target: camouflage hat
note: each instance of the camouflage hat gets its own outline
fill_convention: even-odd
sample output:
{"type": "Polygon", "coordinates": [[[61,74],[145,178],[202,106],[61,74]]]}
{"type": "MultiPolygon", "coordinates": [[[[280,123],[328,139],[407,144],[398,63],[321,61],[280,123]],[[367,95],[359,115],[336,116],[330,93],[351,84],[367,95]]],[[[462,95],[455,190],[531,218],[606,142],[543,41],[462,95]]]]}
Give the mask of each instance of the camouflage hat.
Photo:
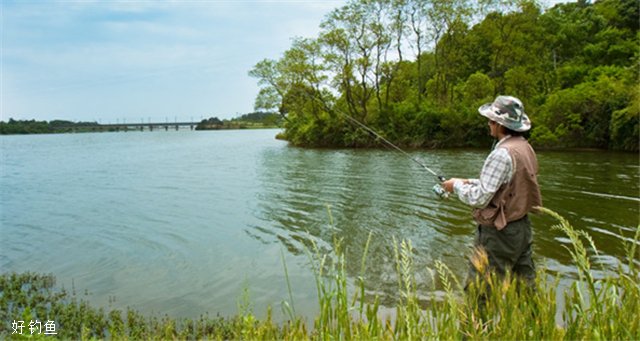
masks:
{"type": "Polygon", "coordinates": [[[517,132],[521,132],[528,131],[531,127],[530,120],[524,111],[524,107],[521,101],[517,98],[510,96],[498,96],[493,103],[488,103],[480,107],[478,110],[481,115],[503,126],[517,132]]]}

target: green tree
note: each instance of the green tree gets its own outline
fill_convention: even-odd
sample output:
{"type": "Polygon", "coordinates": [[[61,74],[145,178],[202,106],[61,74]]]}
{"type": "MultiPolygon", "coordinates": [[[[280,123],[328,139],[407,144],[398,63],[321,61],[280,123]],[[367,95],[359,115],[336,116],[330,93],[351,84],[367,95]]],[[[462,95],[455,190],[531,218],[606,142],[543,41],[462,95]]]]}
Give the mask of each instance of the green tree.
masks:
{"type": "Polygon", "coordinates": [[[632,94],[632,98],[628,106],[622,109],[614,111],[611,118],[610,127],[611,148],[614,149],[630,151],[637,151],[640,138],[640,85],[636,84],[631,92],[632,94]]]}
{"type": "Polygon", "coordinates": [[[611,119],[614,112],[625,109],[631,101],[630,94],[627,86],[623,81],[601,74],[597,79],[580,84],[575,87],[559,91],[551,95],[541,109],[542,123],[551,129],[560,142],[561,146],[572,147],[588,147],[609,148],[611,119]]]}

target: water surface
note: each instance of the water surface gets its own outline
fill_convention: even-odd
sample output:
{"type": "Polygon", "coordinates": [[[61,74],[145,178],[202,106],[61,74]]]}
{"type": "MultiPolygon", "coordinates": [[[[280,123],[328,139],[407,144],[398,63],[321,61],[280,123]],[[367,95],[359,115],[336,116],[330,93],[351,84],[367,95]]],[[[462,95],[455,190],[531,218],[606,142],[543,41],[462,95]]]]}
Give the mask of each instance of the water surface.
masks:
{"type": "MultiPolygon", "coordinates": [[[[88,297],[95,305],[119,308],[131,307],[145,312],[195,318],[203,313],[229,315],[238,313],[238,302],[247,290],[256,315],[263,315],[270,304],[278,320],[282,300],[289,300],[283,258],[288,270],[296,311],[309,317],[316,313],[316,287],[307,250],[314,248],[329,253],[339,239],[346,251],[350,280],[361,275],[361,258],[367,238],[372,235],[364,274],[369,295],[380,295],[384,304],[392,305],[398,295],[394,259],[393,240],[411,240],[414,250],[414,263],[421,296],[428,297],[434,287],[428,271],[440,259],[462,278],[467,270],[466,258],[475,231],[469,208],[455,200],[440,201],[431,191],[435,179],[403,155],[387,150],[320,150],[289,147],[286,142],[275,140],[276,130],[176,132],[176,131],[14,136],[2,136],[0,176],[0,271],[43,271],[57,276],[59,285],[88,291],[88,297]]],[[[605,270],[614,269],[625,255],[622,242],[631,239],[639,220],[639,166],[637,154],[591,152],[539,152],[540,180],[545,205],[568,218],[576,227],[590,232],[601,253],[592,259],[605,270]]],[[[576,278],[575,268],[564,247],[568,242],[547,217],[533,217],[536,261],[568,283],[576,278]]],[[[446,176],[476,177],[488,150],[446,150],[442,151],[414,151],[410,154],[446,176]]]]}

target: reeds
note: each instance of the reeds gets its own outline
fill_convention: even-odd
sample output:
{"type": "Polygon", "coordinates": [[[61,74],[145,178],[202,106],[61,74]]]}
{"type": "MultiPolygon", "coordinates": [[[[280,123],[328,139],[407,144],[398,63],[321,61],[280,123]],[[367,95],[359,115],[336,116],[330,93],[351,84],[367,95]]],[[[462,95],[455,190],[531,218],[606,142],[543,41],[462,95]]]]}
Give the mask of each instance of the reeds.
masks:
{"type": "MultiPolygon", "coordinates": [[[[556,302],[559,279],[550,280],[544,269],[540,269],[532,286],[525,285],[509,274],[500,277],[488,271],[486,255],[478,248],[471,256],[471,262],[481,276],[466,287],[443,262],[436,261],[432,269],[414,269],[412,241],[393,241],[398,293],[394,316],[384,316],[378,298],[366,299],[366,262],[371,236],[367,240],[361,262],[359,276],[351,279],[346,272],[345,252],[341,240],[335,240],[333,250],[321,251],[314,243],[307,251],[316,279],[319,313],[311,322],[296,315],[292,298],[294,288],[289,287],[289,300],[283,305],[290,321],[278,324],[272,322],[270,307],[264,320],[259,320],[254,316],[248,290],[240,300],[238,316],[228,318],[203,316],[198,319],[177,319],[166,317],[145,317],[133,310],[108,312],[90,307],[75,291],[56,290],[53,276],[38,274],[3,274],[0,279],[0,338],[24,338],[12,333],[11,321],[21,319],[55,320],[58,325],[57,337],[64,339],[210,339],[361,340],[380,339],[384,340],[461,339],[475,340],[496,339],[583,339],[640,340],[640,279],[638,270],[640,226],[636,229],[635,238],[626,244],[626,259],[621,261],[617,271],[601,279],[594,276],[589,254],[598,254],[592,238],[585,232],[574,229],[566,220],[550,210],[541,208],[541,212],[552,216],[559,221],[553,228],[562,231],[572,242],[566,246],[577,268],[578,278],[564,293],[564,305],[559,308],[556,302]],[[434,293],[426,305],[417,290],[416,273],[427,270],[433,280],[434,289],[444,293],[437,298],[434,293]]],[[[285,277],[289,273],[283,258],[285,277]]]]}
{"type": "Polygon", "coordinates": [[[638,268],[639,257],[637,249],[640,238],[640,226],[637,227],[633,241],[626,243],[625,247],[627,255],[626,266],[620,263],[616,274],[597,279],[593,276],[592,265],[589,260],[588,249],[597,255],[598,251],[592,238],[584,231],[575,230],[568,221],[556,213],[548,209],[540,208],[543,212],[556,218],[560,223],[553,227],[565,233],[571,242],[571,247],[564,246],[570,253],[578,269],[579,281],[573,283],[569,291],[565,293],[565,308],[563,314],[566,327],[566,336],[570,339],[611,339],[640,340],[640,278],[638,268]]]}

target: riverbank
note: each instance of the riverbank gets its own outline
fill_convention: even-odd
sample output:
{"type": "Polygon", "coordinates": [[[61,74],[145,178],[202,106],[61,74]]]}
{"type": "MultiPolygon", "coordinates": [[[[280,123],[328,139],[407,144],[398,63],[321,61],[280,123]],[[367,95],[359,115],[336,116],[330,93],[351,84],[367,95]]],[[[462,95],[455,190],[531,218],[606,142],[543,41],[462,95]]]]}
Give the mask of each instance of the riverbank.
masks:
{"type": "MultiPolygon", "coordinates": [[[[576,230],[563,218],[551,211],[544,210],[560,223],[553,228],[562,232],[573,243],[567,250],[578,267],[579,279],[562,295],[557,294],[557,281],[548,281],[545,269],[539,269],[534,291],[525,291],[512,279],[497,279],[486,272],[486,258],[480,254],[474,258],[477,269],[486,276],[488,286],[479,285],[464,294],[461,282],[443,262],[436,261],[429,271],[445,289],[429,298],[430,304],[424,305],[416,290],[417,270],[413,265],[413,248],[410,240],[394,241],[393,250],[398,280],[398,300],[393,317],[384,316],[378,299],[365,293],[364,273],[353,283],[348,283],[344,253],[339,240],[335,241],[334,252],[323,252],[314,244],[308,251],[316,277],[319,312],[311,322],[296,315],[294,301],[283,302],[283,308],[290,317],[289,321],[278,324],[271,321],[271,308],[267,307],[267,318],[260,320],[256,318],[248,293],[238,299],[238,315],[230,317],[204,315],[196,319],[145,316],[131,309],[125,311],[94,308],[77,295],[75,287],[69,291],[56,288],[54,276],[31,273],[0,275],[0,313],[3,323],[0,327],[0,337],[9,339],[54,332],[56,337],[62,339],[118,338],[147,339],[409,339],[413,337],[441,339],[459,338],[484,339],[640,339],[640,321],[633,318],[640,309],[640,291],[638,266],[640,226],[636,229],[634,240],[623,245],[628,255],[616,274],[599,278],[594,278],[588,254],[597,253],[590,235],[576,230]],[[477,303],[480,296],[487,297],[482,307],[477,303]],[[561,307],[557,297],[565,297],[561,307]],[[558,313],[564,319],[557,324],[558,313]]],[[[367,259],[368,240],[362,258],[362,270],[367,259]]]]}
{"type": "Polygon", "coordinates": [[[257,112],[243,115],[232,119],[221,120],[216,117],[205,119],[199,122],[146,122],[137,123],[124,121],[120,123],[101,124],[97,122],[75,122],[63,120],[44,121],[28,120],[18,120],[10,119],[6,122],[0,120],[0,135],[50,134],[69,133],[98,132],[112,132],[168,130],[178,130],[185,127],[191,130],[225,130],[248,129],[272,129],[279,128],[282,124],[282,117],[274,113],[265,113],[257,112]]]}

